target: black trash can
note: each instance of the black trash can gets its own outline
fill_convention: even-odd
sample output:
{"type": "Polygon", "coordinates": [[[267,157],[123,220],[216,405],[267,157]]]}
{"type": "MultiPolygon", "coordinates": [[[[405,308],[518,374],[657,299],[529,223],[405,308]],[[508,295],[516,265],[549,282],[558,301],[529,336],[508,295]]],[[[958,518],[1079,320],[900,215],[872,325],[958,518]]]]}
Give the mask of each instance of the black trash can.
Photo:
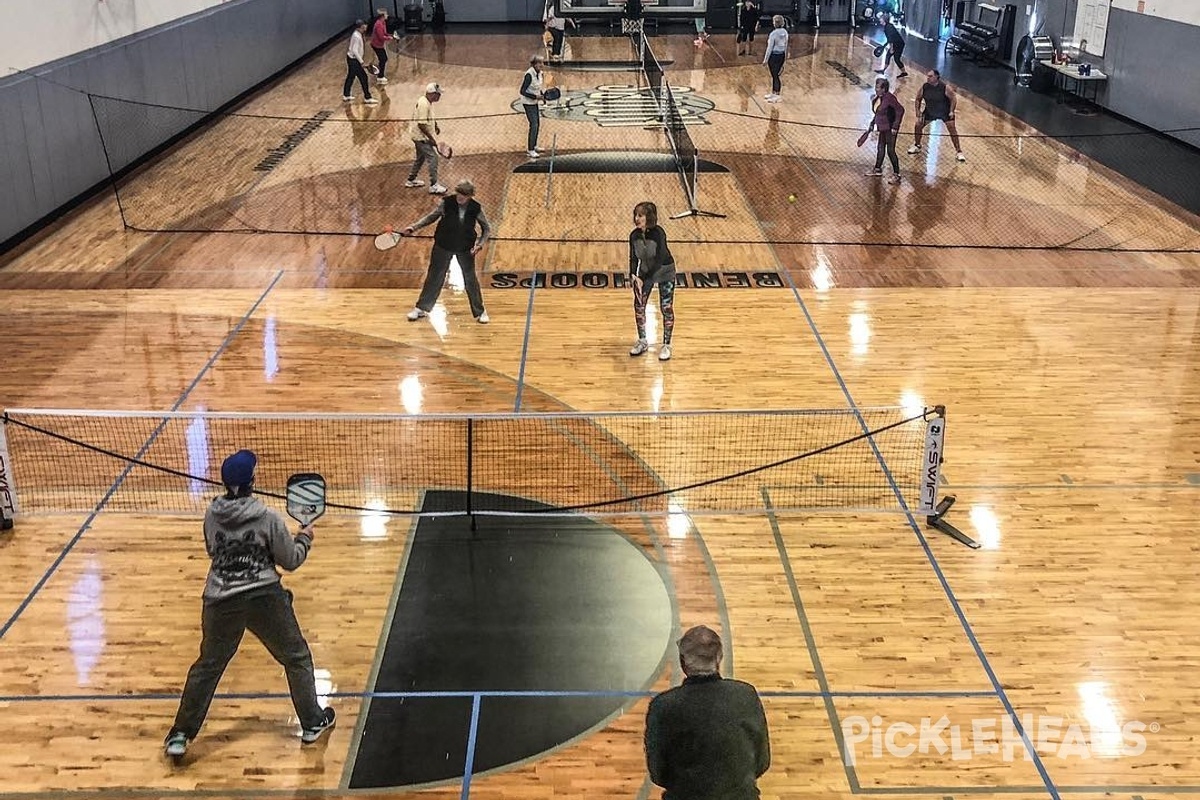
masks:
{"type": "Polygon", "coordinates": [[[412,33],[419,33],[422,29],[423,25],[422,14],[422,7],[418,4],[412,4],[404,6],[404,11],[405,31],[412,33]]]}

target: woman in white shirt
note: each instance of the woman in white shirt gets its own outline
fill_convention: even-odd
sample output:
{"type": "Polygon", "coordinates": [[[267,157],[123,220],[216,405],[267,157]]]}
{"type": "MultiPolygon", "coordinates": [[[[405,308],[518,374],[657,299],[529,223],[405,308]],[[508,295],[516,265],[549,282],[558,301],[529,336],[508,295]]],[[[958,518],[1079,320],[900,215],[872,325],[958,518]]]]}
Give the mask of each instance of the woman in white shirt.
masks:
{"type": "Polygon", "coordinates": [[[788,47],[788,33],[785,27],[785,18],[779,14],[772,17],[773,29],[768,38],[763,64],[768,66],[772,79],[772,91],[763,97],[770,103],[776,103],[780,101],[781,82],[780,77],[786,58],[788,47]]]}
{"type": "Polygon", "coordinates": [[[530,67],[524,74],[520,90],[520,99],[529,124],[527,140],[527,155],[532,159],[538,158],[537,143],[540,124],[540,106],[543,100],[542,72],[544,60],[542,56],[534,54],[530,60],[530,67]]]}

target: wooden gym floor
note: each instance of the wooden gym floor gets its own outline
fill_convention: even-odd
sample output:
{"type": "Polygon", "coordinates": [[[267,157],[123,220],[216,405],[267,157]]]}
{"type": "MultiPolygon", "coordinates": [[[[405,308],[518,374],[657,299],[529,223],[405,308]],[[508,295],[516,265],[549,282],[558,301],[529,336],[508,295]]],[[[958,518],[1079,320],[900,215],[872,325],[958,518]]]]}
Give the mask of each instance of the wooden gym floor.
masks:
{"type": "MultiPolygon", "coordinates": [[[[339,104],[343,44],[332,45],[247,101],[238,112],[307,117],[328,108],[332,120],[249,191],[239,170],[296,127],[228,117],[179,145],[123,183],[123,202],[139,227],[250,226],[324,233],[146,232],[124,228],[112,193],[96,198],[2,258],[0,305],[5,327],[0,393],[3,407],[408,413],[815,408],[945,404],[949,410],[944,490],[960,498],[950,518],[984,546],[973,552],[902,514],[751,515],[654,521],[656,571],[673,575],[675,626],[719,625],[730,649],[726,673],[758,686],[771,723],[773,766],[761,782],[764,797],[1200,795],[1194,633],[1196,525],[1200,503],[1197,340],[1200,256],[1154,248],[1196,249],[1197,219],[1055,145],[1029,139],[1033,159],[1011,149],[1027,131],[965,95],[958,115],[966,140],[969,162],[901,156],[905,181],[896,189],[860,176],[869,156],[818,125],[852,127],[864,121],[871,54],[856,36],[796,34],[781,105],[767,106],[761,56],[738,59],[726,35],[697,52],[684,34],[654,39],[670,78],[714,104],[696,142],[731,171],[701,175],[701,204],[729,216],[664,222],[681,271],[718,286],[678,288],[673,360],[626,355],[633,337],[627,291],[616,287],[632,205],[648,197],[670,212],[685,204],[674,174],[544,174],[512,171],[524,162],[524,121],[510,107],[535,35],[451,35],[405,40],[379,108],[339,104]],[[428,321],[406,323],[428,257],[428,238],[379,254],[369,235],[424,214],[429,195],[400,187],[410,154],[401,121],[428,80],[446,87],[437,111],[460,154],[442,170],[445,184],[470,175],[500,238],[479,258],[490,325],[475,324],[455,283],[428,321]],[[943,716],[959,732],[906,756],[883,742],[889,725],[938,726],[943,716]],[[1141,253],[1017,248],[1084,237],[1083,245],[1150,249],[1141,253]],[[1020,717],[1038,755],[1002,730],[1020,717]],[[858,87],[827,64],[833,60],[864,78],[858,87]],[[583,288],[584,273],[602,274],[606,287],[583,288]],[[219,199],[243,191],[234,214],[219,199]]],[[[109,513],[97,493],[98,513],[31,515],[0,540],[7,579],[0,589],[3,796],[251,797],[365,794],[346,788],[357,725],[414,528],[405,520],[323,519],[311,561],[287,581],[340,724],[323,746],[301,749],[280,670],[251,642],[229,668],[205,728],[182,766],[164,761],[159,747],[198,641],[199,597],[206,569],[198,519],[109,513]]],[[[646,698],[633,696],[623,713],[544,756],[465,780],[377,794],[480,798],[647,797],[640,745],[646,698]]],[[[564,151],[662,149],[659,133],[548,118],[541,140],[564,151]]],[[[573,61],[625,58],[623,40],[574,37],[573,61]]],[[[559,70],[554,77],[568,91],[629,82],[632,75],[559,70]]],[[[921,71],[898,89],[907,104],[921,71]]]]}

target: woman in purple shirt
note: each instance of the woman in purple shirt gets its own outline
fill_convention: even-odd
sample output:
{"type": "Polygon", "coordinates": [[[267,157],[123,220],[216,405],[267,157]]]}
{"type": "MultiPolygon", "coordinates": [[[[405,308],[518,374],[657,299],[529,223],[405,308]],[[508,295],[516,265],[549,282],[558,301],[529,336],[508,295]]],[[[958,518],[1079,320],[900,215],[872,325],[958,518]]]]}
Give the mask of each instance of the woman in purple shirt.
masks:
{"type": "Polygon", "coordinates": [[[893,168],[893,174],[888,183],[895,184],[900,183],[899,163],[896,151],[897,138],[904,112],[904,107],[890,90],[890,82],[885,78],[880,77],[875,81],[875,94],[872,100],[873,117],[868,129],[859,137],[858,144],[859,148],[866,142],[873,128],[878,131],[878,141],[875,167],[864,174],[870,177],[881,177],[885,152],[893,168]]]}

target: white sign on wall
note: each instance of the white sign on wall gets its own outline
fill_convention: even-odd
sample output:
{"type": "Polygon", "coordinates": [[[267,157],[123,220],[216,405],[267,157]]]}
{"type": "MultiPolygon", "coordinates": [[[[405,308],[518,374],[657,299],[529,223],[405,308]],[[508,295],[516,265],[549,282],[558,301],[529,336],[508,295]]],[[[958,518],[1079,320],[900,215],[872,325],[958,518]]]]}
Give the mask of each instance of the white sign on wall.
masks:
{"type": "Polygon", "coordinates": [[[1108,23],[1111,0],[1078,0],[1076,20],[1073,37],[1076,45],[1082,52],[1098,56],[1103,56],[1108,23]]]}

